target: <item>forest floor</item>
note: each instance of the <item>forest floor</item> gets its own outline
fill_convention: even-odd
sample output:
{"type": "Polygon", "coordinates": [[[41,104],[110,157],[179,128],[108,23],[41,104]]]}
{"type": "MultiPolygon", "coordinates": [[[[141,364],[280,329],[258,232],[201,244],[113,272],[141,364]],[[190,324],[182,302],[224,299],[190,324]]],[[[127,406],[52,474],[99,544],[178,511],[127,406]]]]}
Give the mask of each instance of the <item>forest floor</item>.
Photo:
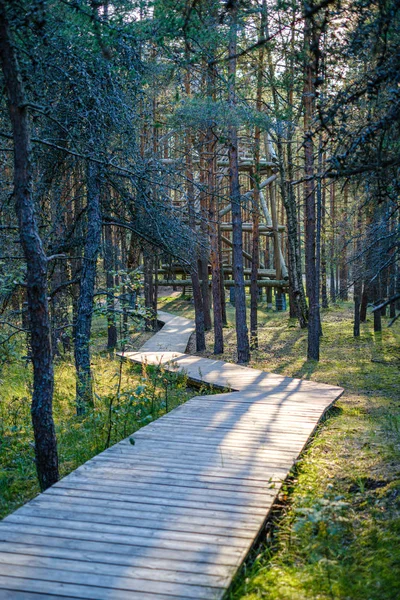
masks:
{"type": "MultiPolygon", "coordinates": [[[[104,317],[97,317],[94,322],[91,342],[92,370],[94,377],[94,407],[83,416],[76,417],[75,394],[75,371],[73,355],[67,354],[55,360],[55,386],[53,406],[59,455],[60,476],[63,477],[106,448],[109,436],[109,445],[116,443],[152,420],[199,393],[199,389],[189,389],[184,377],[166,372],[161,368],[148,368],[147,378],[143,377],[141,366],[115,358],[105,349],[107,340],[107,327],[104,317]]],[[[27,350],[18,344],[10,348],[7,356],[2,355],[0,365],[0,519],[40,493],[34,461],[34,449],[30,413],[30,401],[32,381],[32,367],[23,357],[27,350]]],[[[153,333],[138,332],[132,335],[129,341],[129,350],[138,350],[153,333]]]]}
{"type": "MultiPolygon", "coordinates": [[[[253,551],[236,578],[228,594],[229,600],[395,600],[400,598],[400,330],[398,322],[389,329],[384,317],[382,333],[374,334],[371,316],[362,326],[360,339],[354,339],[352,333],[352,308],[350,304],[341,304],[324,311],[320,363],[306,360],[307,333],[290,320],[287,313],[275,313],[260,306],[259,317],[259,349],[253,353],[250,366],[281,374],[342,386],[346,392],[329,412],[292,472],[273,511],[265,536],[253,551]]],[[[193,318],[193,306],[190,301],[177,297],[160,299],[160,309],[193,318]]],[[[234,309],[228,304],[228,327],[225,331],[225,353],[217,358],[235,361],[234,309]]],[[[207,357],[212,355],[212,332],[207,334],[207,357]]]]}

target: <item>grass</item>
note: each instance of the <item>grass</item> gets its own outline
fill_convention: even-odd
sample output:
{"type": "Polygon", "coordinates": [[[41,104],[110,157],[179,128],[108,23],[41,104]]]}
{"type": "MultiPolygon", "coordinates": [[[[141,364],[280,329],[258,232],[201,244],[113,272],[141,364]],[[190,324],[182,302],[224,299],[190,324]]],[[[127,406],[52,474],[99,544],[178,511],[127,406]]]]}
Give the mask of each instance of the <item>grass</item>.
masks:
{"type": "MultiPolygon", "coordinates": [[[[307,334],[288,318],[288,314],[271,312],[261,305],[260,315],[259,349],[252,354],[251,366],[282,374],[342,386],[346,392],[321,424],[316,435],[296,465],[280,496],[262,540],[253,551],[240,571],[227,595],[228,600],[397,600],[400,596],[400,361],[399,349],[400,333],[398,324],[389,329],[384,325],[383,333],[373,334],[372,316],[362,327],[360,339],[353,339],[351,304],[343,304],[324,311],[320,362],[306,361],[307,334]]],[[[228,304],[228,327],[225,331],[225,351],[221,358],[235,361],[234,309],[228,304]]],[[[164,299],[164,309],[191,317],[194,310],[190,302],[179,299],[164,299]]],[[[212,333],[207,333],[207,356],[212,353],[212,333]]]]}
{"type": "MultiPolygon", "coordinates": [[[[144,374],[142,367],[110,356],[105,349],[105,325],[103,319],[97,317],[93,325],[92,353],[92,365],[95,395],[94,408],[83,417],[77,417],[75,413],[75,379],[73,357],[67,355],[55,362],[55,386],[53,406],[59,454],[60,476],[65,476],[95,455],[104,450],[107,444],[111,445],[123,439],[144,425],[200,392],[188,389],[185,376],[165,371],[163,367],[149,367],[144,374]]],[[[20,355],[24,354],[22,347],[14,347],[7,361],[0,369],[0,518],[5,516],[39,493],[35,467],[33,437],[30,415],[30,401],[32,381],[32,368],[20,355]]],[[[130,339],[129,349],[138,349],[151,334],[137,331],[130,339]]]]}

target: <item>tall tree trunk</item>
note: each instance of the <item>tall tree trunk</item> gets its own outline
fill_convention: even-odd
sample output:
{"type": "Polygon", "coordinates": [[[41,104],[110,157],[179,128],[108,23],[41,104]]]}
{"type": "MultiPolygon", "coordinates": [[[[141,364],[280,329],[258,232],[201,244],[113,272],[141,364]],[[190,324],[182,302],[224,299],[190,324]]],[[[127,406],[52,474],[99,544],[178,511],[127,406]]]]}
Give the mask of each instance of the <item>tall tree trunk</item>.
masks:
{"type": "MultiPolygon", "coordinates": [[[[229,125],[229,145],[228,149],[229,163],[229,175],[232,222],[232,228],[233,258],[232,263],[235,285],[235,316],[236,324],[238,363],[247,363],[250,359],[250,351],[246,318],[246,305],[243,264],[243,259],[241,199],[239,179],[238,156],[238,145],[237,130],[235,125],[229,125]]],[[[236,65],[237,43],[237,15],[238,7],[237,0],[233,0],[231,7],[231,19],[229,43],[228,86],[228,98],[230,107],[235,111],[236,101],[236,65]]]]}
{"type": "Polygon", "coordinates": [[[98,256],[101,242],[101,233],[102,225],[100,199],[101,178],[99,165],[89,160],[87,165],[86,178],[86,186],[87,200],[86,217],[87,221],[83,263],[80,282],[80,291],[78,300],[77,315],[75,327],[75,360],[77,381],[76,388],[77,414],[81,415],[85,413],[88,407],[93,406],[93,400],[92,377],[90,361],[90,344],[95,282],[98,256]]]}
{"type": "Polygon", "coordinates": [[[315,95],[315,62],[311,48],[313,38],[310,19],[306,17],[304,33],[305,51],[305,80],[303,100],[304,106],[304,148],[306,181],[304,186],[306,219],[305,228],[306,285],[309,305],[308,344],[307,355],[308,359],[319,360],[320,326],[319,303],[319,290],[316,263],[316,213],[314,171],[314,146],[311,129],[311,124],[314,113],[315,95]]]}
{"type": "MultiPolygon", "coordinates": [[[[196,246],[194,256],[191,257],[190,268],[190,274],[192,283],[194,307],[195,311],[196,339],[196,352],[202,352],[206,349],[205,336],[204,310],[202,294],[199,276],[198,262],[198,247],[196,246]]],[[[185,150],[186,172],[186,182],[189,222],[189,226],[196,237],[196,225],[195,202],[192,156],[192,139],[189,129],[185,133],[185,150]]],[[[191,93],[189,68],[185,74],[185,91],[188,98],[190,97],[191,93]]],[[[188,59],[188,49],[187,51],[187,61],[188,59]]]]}
{"type": "MultiPolygon", "coordinates": [[[[288,241],[288,269],[291,303],[299,322],[301,328],[307,328],[308,310],[304,288],[301,262],[300,239],[295,192],[291,183],[294,179],[293,142],[293,131],[290,127],[285,141],[279,130],[276,135],[279,172],[279,183],[281,196],[287,219],[288,241]],[[284,149],[284,140],[287,146],[287,169],[286,167],[284,149]]],[[[275,111],[278,115],[280,108],[278,95],[275,84],[275,72],[271,52],[267,48],[269,74],[275,111]]],[[[288,101],[289,107],[293,107],[294,66],[292,59],[289,68],[291,75],[291,84],[288,91],[288,101]]],[[[279,240],[278,233],[274,232],[275,250],[279,258],[279,240]]],[[[292,32],[292,45],[294,49],[294,26],[292,32]]],[[[265,38],[269,35],[266,22],[265,38]]],[[[271,193],[271,213],[274,208],[272,204],[273,198],[271,193]]],[[[277,270],[277,279],[279,274],[277,270]]]]}
{"type": "Polygon", "coordinates": [[[359,256],[361,251],[361,228],[362,224],[361,209],[359,209],[357,223],[357,240],[355,246],[355,250],[356,258],[353,270],[354,278],[353,282],[354,290],[354,324],[353,331],[354,337],[360,337],[360,314],[362,290],[361,265],[361,261],[359,256]]]}
{"type": "MultiPolygon", "coordinates": [[[[322,328],[320,316],[320,306],[319,302],[320,298],[320,288],[321,266],[321,239],[322,217],[322,207],[323,181],[319,178],[317,182],[316,191],[316,242],[315,273],[315,293],[317,298],[319,326],[319,333],[322,337],[322,328]]],[[[323,173],[323,141],[320,135],[318,149],[318,172],[323,173]]]]}
{"type": "MultiPolygon", "coordinates": [[[[208,239],[208,211],[206,187],[207,189],[206,173],[205,144],[206,140],[204,132],[200,133],[200,157],[199,164],[200,190],[199,194],[200,200],[200,230],[204,240],[208,239]]],[[[210,294],[209,283],[209,250],[205,244],[202,249],[199,261],[199,277],[201,281],[204,319],[204,327],[205,331],[209,331],[212,327],[210,294]]]]}
{"type": "Polygon", "coordinates": [[[330,185],[330,216],[331,232],[329,253],[330,255],[330,299],[332,303],[336,303],[336,296],[335,273],[335,182],[333,181],[330,185]]]}
{"type": "Polygon", "coordinates": [[[344,301],[348,301],[348,271],[347,248],[347,223],[348,201],[348,184],[346,183],[344,187],[343,208],[343,216],[341,226],[341,236],[339,270],[339,289],[340,299],[344,301]]]}
{"type": "MultiPolygon", "coordinates": [[[[321,302],[322,308],[327,309],[329,306],[328,300],[327,281],[327,266],[326,243],[326,186],[324,185],[321,191],[322,195],[321,220],[321,302]]],[[[325,155],[323,158],[323,168],[325,168],[325,155]]]]}
{"type": "Polygon", "coordinates": [[[143,247],[143,263],[144,285],[144,290],[145,306],[147,314],[146,319],[146,331],[154,331],[156,324],[156,316],[154,310],[154,283],[153,279],[154,259],[154,249],[146,242],[143,247]]]}
{"type": "MultiPolygon", "coordinates": [[[[259,228],[260,219],[259,214],[259,181],[258,174],[255,175],[252,216],[252,255],[251,272],[250,303],[250,339],[251,349],[258,349],[258,304],[259,296],[258,279],[260,243],[259,228]]],[[[256,137],[256,148],[255,152],[256,168],[259,172],[259,138],[257,151],[257,135],[256,137]]]]}
{"type": "Polygon", "coordinates": [[[364,281],[363,289],[361,298],[360,315],[360,321],[361,323],[366,322],[367,317],[368,299],[369,293],[368,286],[368,282],[364,281]]]}
{"type": "Polygon", "coordinates": [[[222,237],[220,227],[218,227],[218,245],[219,257],[221,272],[221,303],[222,321],[223,327],[227,326],[226,300],[225,295],[225,288],[224,281],[225,279],[223,263],[222,244],[222,237]]]}
{"type": "Polygon", "coordinates": [[[306,328],[308,323],[308,310],[303,283],[303,275],[301,261],[301,252],[299,228],[299,221],[297,213],[296,200],[294,189],[290,182],[294,180],[294,173],[292,151],[292,133],[290,133],[290,138],[287,145],[288,165],[288,182],[285,195],[283,197],[287,218],[288,240],[288,262],[289,280],[296,307],[296,314],[301,328],[306,328]]]}
{"type": "MultiPolygon", "coordinates": [[[[258,302],[259,298],[258,273],[260,261],[259,257],[260,251],[260,237],[259,233],[260,215],[259,205],[260,203],[260,185],[261,181],[260,166],[260,153],[261,131],[260,127],[256,124],[254,135],[254,154],[255,172],[251,174],[254,182],[253,204],[252,211],[252,252],[251,275],[250,300],[250,341],[251,349],[258,349],[258,302]]],[[[257,74],[256,107],[257,112],[261,113],[262,107],[262,100],[264,60],[264,45],[261,44],[258,55],[257,74]]],[[[262,4],[259,37],[259,41],[263,39],[265,30],[267,16],[266,11],[266,0],[263,0],[262,4]]]]}
{"type": "Polygon", "coordinates": [[[117,341],[117,331],[115,311],[114,290],[114,277],[113,273],[114,265],[114,255],[113,238],[111,225],[106,225],[104,229],[104,268],[106,276],[106,289],[107,295],[106,299],[107,311],[107,347],[110,352],[116,349],[117,341]]]}
{"type": "Polygon", "coordinates": [[[58,480],[58,466],[57,445],[52,410],[52,404],[54,380],[47,284],[47,260],[39,232],[32,190],[32,170],[30,156],[30,136],[28,111],[14,42],[12,36],[6,8],[8,3],[0,0],[0,59],[8,101],[8,108],[12,129],[14,148],[14,189],[15,207],[21,244],[27,267],[26,285],[33,368],[33,387],[31,412],[35,444],[36,467],[41,489],[46,489],[58,480]]]}
{"type": "MultiPolygon", "coordinates": [[[[224,350],[222,313],[221,286],[221,273],[220,258],[218,236],[218,210],[216,192],[216,152],[217,138],[212,127],[208,127],[206,134],[207,153],[206,157],[207,173],[207,186],[208,204],[209,210],[208,215],[208,219],[210,242],[210,258],[212,278],[213,316],[214,338],[214,354],[221,354],[224,350]]],[[[208,65],[207,70],[207,93],[208,97],[212,102],[215,98],[215,70],[213,66],[208,65]]]]}

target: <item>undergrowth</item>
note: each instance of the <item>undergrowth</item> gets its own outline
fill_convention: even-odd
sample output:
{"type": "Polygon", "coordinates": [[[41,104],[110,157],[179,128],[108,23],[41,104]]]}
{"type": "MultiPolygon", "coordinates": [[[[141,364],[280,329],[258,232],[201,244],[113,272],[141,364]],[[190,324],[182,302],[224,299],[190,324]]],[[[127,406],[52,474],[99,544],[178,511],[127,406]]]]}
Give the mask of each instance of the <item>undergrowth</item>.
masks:
{"type": "MultiPolygon", "coordinates": [[[[238,574],[227,595],[227,600],[398,600],[400,596],[400,361],[399,349],[400,333],[398,324],[389,329],[384,325],[382,333],[374,334],[372,317],[362,327],[360,339],[353,339],[351,304],[336,305],[323,312],[323,333],[320,362],[306,361],[307,334],[288,318],[288,314],[269,311],[263,306],[259,312],[259,349],[252,354],[251,366],[277,373],[342,386],[346,391],[328,414],[284,485],[261,541],[254,549],[238,574]]],[[[234,361],[236,352],[233,308],[228,304],[228,327],[225,331],[225,360],[234,361]]],[[[193,305],[181,299],[165,300],[165,309],[190,316],[193,305]]],[[[212,334],[207,334],[207,357],[212,353],[212,334]]]]}
{"type": "MultiPolygon", "coordinates": [[[[138,429],[174,408],[200,392],[188,389],[186,375],[167,370],[161,365],[143,367],[111,356],[104,349],[105,342],[104,329],[95,323],[92,345],[92,369],[94,376],[94,408],[82,416],[76,416],[75,395],[75,374],[72,356],[66,355],[56,360],[55,369],[55,385],[53,407],[59,455],[60,477],[64,476],[109,446],[132,434],[138,429]]],[[[30,413],[30,403],[32,380],[32,368],[24,358],[22,348],[15,348],[0,369],[0,518],[5,516],[36,495],[39,491],[35,466],[33,437],[30,413]]],[[[131,350],[140,347],[144,340],[143,333],[131,341],[131,350]]],[[[202,394],[212,390],[201,390],[202,394]]]]}

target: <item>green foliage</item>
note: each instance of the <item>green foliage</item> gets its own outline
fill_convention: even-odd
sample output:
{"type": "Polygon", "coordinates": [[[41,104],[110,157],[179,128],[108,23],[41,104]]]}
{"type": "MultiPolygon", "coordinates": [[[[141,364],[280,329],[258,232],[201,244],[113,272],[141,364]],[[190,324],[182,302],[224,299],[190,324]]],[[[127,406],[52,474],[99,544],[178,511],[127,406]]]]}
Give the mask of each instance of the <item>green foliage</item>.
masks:
{"type": "MultiPolygon", "coordinates": [[[[140,365],[110,359],[107,353],[102,354],[98,352],[93,355],[93,369],[95,381],[95,407],[83,416],[76,416],[74,367],[67,358],[58,362],[55,369],[54,413],[60,462],[60,475],[64,476],[107,447],[127,437],[143,426],[174,408],[194,395],[187,387],[187,377],[176,372],[170,373],[163,367],[149,367],[143,371],[140,365]]],[[[0,399],[0,517],[5,516],[39,492],[35,468],[33,438],[30,415],[31,369],[23,361],[15,359],[2,368],[0,399]]]]}
{"type": "MultiPolygon", "coordinates": [[[[268,526],[264,542],[255,549],[236,579],[227,596],[228,600],[394,600],[400,597],[400,467],[399,324],[387,329],[385,317],[382,333],[374,334],[372,320],[362,325],[360,339],[354,339],[352,329],[352,308],[349,304],[334,306],[323,312],[323,337],[321,341],[321,359],[319,363],[304,360],[307,335],[290,321],[287,314],[271,312],[261,305],[259,312],[259,350],[253,353],[251,366],[287,375],[343,386],[346,392],[329,412],[307,450],[296,464],[291,477],[283,486],[273,520],[268,526]]],[[[228,328],[225,332],[225,360],[235,360],[234,312],[228,303],[228,328]]],[[[190,316],[193,307],[181,298],[168,298],[163,300],[168,311],[190,316]]],[[[207,355],[212,353],[212,334],[207,334],[207,355]]]]}

